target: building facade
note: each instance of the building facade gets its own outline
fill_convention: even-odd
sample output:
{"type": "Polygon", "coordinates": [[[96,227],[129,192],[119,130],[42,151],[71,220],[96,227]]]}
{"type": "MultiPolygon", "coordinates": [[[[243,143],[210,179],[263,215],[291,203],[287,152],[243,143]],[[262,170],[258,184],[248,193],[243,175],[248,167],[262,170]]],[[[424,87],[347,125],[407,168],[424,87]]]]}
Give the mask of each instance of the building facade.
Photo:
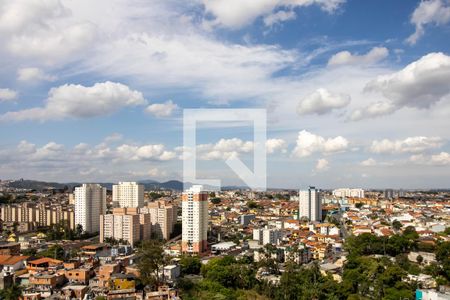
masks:
{"type": "Polygon", "coordinates": [[[364,198],[364,191],[363,189],[355,188],[354,189],[348,188],[339,188],[341,189],[336,189],[332,191],[333,196],[340,197],[347,197],[360,198],[364,198]]]}
{"type": "Polygon", "coordinates": [[[321,201],[320,191],[314,187],[310,186],[308,190],[299,190],[299,219],[304,217],[313,222],[321,222],[322,218],[322,214],[321,201]]]}
{"type": "Polygon", "coordinates": [[[41,202],[37,204],[29,202],[23,202],[25,203],[11,204],[5,204],[0,206],[0,219],[6,223],[10,223],[29,224],[31,229],[37,226],[49,226],[60,223],[64,220],[67,224],[71,229],[75,229],[75,214],[73,206],[69,205],[56,204],[52,203],[41,202]]]}
{"type": "Polygon", "coordinates": [[[177,221],[177,206],[162,200],[158,201],[152,202],[145,207],[141,209],[141,212],[149,213],[150,215],[152,226],[152,232],[156,237],[160,239],[164,239],[169,240],[172,233],[175,225],[177,221]]]}
{"type": "Polygon", "coordinates": [[[123,208],[134,207],[143,207],[144,203],[144,186],[135,182],[119,182],[119,185],[113,185],[112,190],[112,197],[113,203],[119,207],[123,208]]]}
{"type": "Polygon", "coordinates": [[[75,226],[81,225],[84,231],[89,233],[100,232],[100,215],[106,214],[106,189],[98,184],[84,184],[80,187],[76,187],[74,192],[75,206],[75,226]]]}
{"type": "Polygon", "coordinates": [[[112,238],[116,240],[124,240],[133,247],[138,240],[146,240],[151,238],[151,224],[150,215],[146,213],[139,213],[138,208],[115,208],[112,214],[100,215],[100,242],[104,242],[108,238],[112,238]]]}
{"type": "Polygon", "coordinates": [[[182,252],[187,253],[204,253],[207,249],[207,238],[208,216],[208,194],[201,185],[195,185],[184,192],[182,196],[182,252]]]}

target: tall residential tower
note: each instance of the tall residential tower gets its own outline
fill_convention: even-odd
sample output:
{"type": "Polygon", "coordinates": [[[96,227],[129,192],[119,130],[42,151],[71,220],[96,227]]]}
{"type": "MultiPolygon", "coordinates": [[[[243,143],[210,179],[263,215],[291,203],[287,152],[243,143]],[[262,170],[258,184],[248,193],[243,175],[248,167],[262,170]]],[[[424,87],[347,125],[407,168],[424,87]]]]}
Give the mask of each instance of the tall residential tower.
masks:
{"type": "Polygon", "coordinates": [[[100,215],[106,214],[106,189],[98,184],[84,184],[80,187],[76,187],[74,192],[75,206],[75,226],[80,225],[82,226],[84,231],[92,233],[99,232],[100,228],[100,215]]]}
{"type": "Polygon", "coordinates": [[[201,253],[207,251],[207,238],[208,216],[208,193],[203,190],[203,186],[199,185],[195,185],[183,192],[182,199],[182,252],[187,253],[201,253]]]}
{"type": "Polygon", "coordinates": [[[119,185],[113,185],[112,192],[112,197],[113,203],[117,205],[122,208],[128,208],[143,207],[144,203],[144,186],[135,182],[119,182],[119,185]]]}
{"type": "Polygon", "coordinates": [[[322,213],[321,202],[320,191],[314,187],[310,186],[308,190],[299,190],[299,218],[306,217],[309,221],[316,222],[321,222],[322,218],[322,213]]]}

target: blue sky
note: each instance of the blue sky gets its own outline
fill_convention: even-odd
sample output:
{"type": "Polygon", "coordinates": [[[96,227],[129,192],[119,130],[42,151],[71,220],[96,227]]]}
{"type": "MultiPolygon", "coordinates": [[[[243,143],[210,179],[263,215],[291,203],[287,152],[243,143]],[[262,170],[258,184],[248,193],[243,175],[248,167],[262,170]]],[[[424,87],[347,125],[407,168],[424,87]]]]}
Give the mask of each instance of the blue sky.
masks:
{"type": "MultiPolygon", "coordinates": [[[[0,179],[23,178],[63,181],[109,181],[150,179],[163,180],[182,178],[182,116],[184,108],[266,108],[268,113],[268,186],[293,188],[310,185],[326,188],[349,186],[371,188],[425,188],[448,187],[450,175],[450,55],[450,2],[446,0],[413,1],[273,0],[118,1],[18,0],[1,2],[0,7],[0,121],[0,179]]],[[[198,131],[198,172],[205,177],[222,179],[223,184],[243,184],[223,161],[235,155],[252,165],[252,127],[204,128],[198,131]]]]}

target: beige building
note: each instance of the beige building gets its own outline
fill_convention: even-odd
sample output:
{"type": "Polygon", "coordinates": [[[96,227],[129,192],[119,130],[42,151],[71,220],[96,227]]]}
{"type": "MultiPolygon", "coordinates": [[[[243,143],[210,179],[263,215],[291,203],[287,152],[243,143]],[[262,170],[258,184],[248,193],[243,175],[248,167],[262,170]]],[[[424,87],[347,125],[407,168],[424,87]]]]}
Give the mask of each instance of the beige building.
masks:
{"type": "Polygon", "coordinates": [[[60,204],[53,204],[41,202],[36,204],[28,202],[17,204],[6,204],[0,206],[0,219],[6,222],[29,223],[33,225],[46,226],[50,226],[58,223],[64,220],[68,223],[71,229],[75,229],[75,214],[72,206],[64,206],[60,204]]]}
{"type": "Polygon", "coordinates": [[[158,201],[152,202],[145,207],[141,209],[141,212],[149,213],[150,215],[152,226],[152,231],[155,236],[161,239],[169,240],[175,225],[177,221],[177,206],[174,205],[162,200],[158,201]]]}
{"type": "Polygon", "coordinates": [[[150,239],[151,235],[151,223],[149,214],[141,213],[135,208],[115,208],[112,214],[100,215],[100,242],[104,242],[108,238],[113,238],[116,240],[124,240],[133,246],[137,241],[141,240],[150,239]]]}

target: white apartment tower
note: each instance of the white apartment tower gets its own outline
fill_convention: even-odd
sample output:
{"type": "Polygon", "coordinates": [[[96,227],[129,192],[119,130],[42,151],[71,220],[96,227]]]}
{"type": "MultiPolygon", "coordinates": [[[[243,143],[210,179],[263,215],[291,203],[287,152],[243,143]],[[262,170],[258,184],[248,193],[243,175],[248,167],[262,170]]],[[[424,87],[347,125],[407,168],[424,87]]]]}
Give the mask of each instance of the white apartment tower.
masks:
{"type": "Polygon", "coordinates": [[[143,207],[144,203],[144,186],[135,182],[119,182],[119,185],[113,185],[112,192],[112,197],[113,203],[118,204],[122,208],[128,208],[143,207]]]}
{"type": "Polygon", "coordinates": [[[106,189],[98,184],[84,184],[80,187],[76,187],[74,192],[75,208],[75,226],[80,225],[82,226],[84,231],[92,233],[95,232],[99,232],[100,228],[100,215],[106,214],[106,189]]]}
{"type": "Polygon", "coordinates": [[[309,221],[314,222],[321,222],[322,218],[322,211],[321,202],[320,191],[314,187],[310,186],[308,190],[299,190],[299,216],[300,218],[304,217],[308,218],[309,221]]]}
{"type": "Polygon", "coordinates": [[[182,252],[187,253],[201,253],[207,250],[207,238],[208,216],[208,193],[203,190],[203,186],[199,185],[195,185],[183,192],[182,199],[182,252]]]}

